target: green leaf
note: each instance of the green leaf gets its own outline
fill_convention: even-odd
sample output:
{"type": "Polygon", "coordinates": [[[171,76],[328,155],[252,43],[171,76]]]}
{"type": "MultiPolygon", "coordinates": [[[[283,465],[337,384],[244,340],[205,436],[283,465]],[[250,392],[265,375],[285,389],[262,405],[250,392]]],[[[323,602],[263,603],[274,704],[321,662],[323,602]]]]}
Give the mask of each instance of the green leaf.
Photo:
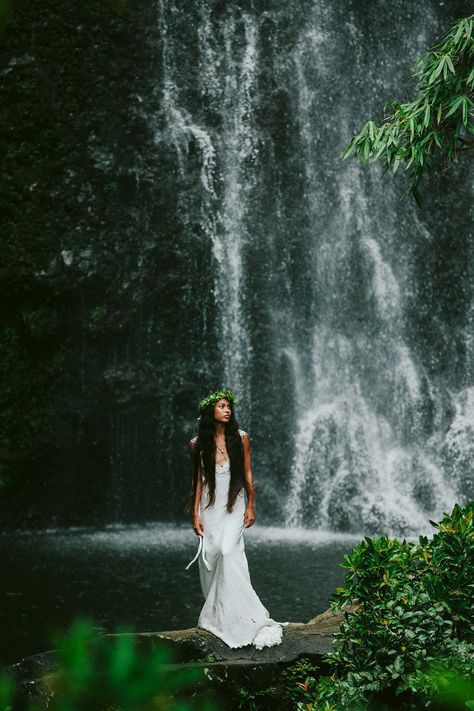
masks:
{"type": "Polygon", "coordinates": [[[349,145],[342,151],[341,156],[344,160],[345,159],[349,157],[353,154],[356,149],[356,144],[354,140],[352,139],[349,145]]]}
{"type": "Polygon", "coordinates": [[[424,116],[424,124],[425,128],[428,127],[430,120],[430,118],[431,108],[429,104],[426,104],[426,106],[424,116]]]}
{"type": "Polygon", "coordinates": [[[382,143],[379,148],[377,152],[374,156],[374,161],[378,159],[386,149],[386,144],[384,143],[382,143]]]}
{"type": "Polygon", "coordinates": [[[450,109],[446,115],[446,118],[453,114],[457,109],[465,97],[463,96],[459,97],[457,97],[453,104],[452,104],[450,109]]]}
{"type": "Polygon", "coordinates": [[[435,69],[432,73],[429,79],[429,83],[431,84],[441,73],[442,72],[445,61],[445,57],[442,57],[438,62],[438,63],[435,69]]]}
{"type": "Polygon", "coordinates": [[[456,72],[451,58],[449,55],[446,55],[446,60],[450,70],[451,70],[454,75],[456,72]]]}
{"type": "Polygon", "coordinates": [[[455,44],[458,42],[462,35],[464,30],[464,24],[462,20],[458,25],[457,30],[453,39],[453,40],[455,44]]]}
{"type": "Polygon", "coordinates": [[[363,162],[370,163],[381,159],[384,163],[383,176],[390,167],[395,174],[402,163],[412,171],[413,185],[408,192],[416,199],[419,194],[416,190],[424,174],[430,169],[433,152],[438,149],[448,163],[454,160],[460,143],[467,148],[472,146],[472,141],[462,142],[467,140],[465,132],[474,137],[474,103],[471,98],[474,81],[474,67],[472,61],[474,54],[473,30],[474,14],[454,23],[443,41],[420,57],[414,64],[417,93],[413,100],[403,103],[395,99],[388,101],[384,108],[384,121],[379,127],[372,119],[366,123],[360,134],[353,139],[343,153],[343,157],[356,156],[361,158],[363,162]],[[433,130],[433,124],[440,127],[439,131],[433,130]]]}

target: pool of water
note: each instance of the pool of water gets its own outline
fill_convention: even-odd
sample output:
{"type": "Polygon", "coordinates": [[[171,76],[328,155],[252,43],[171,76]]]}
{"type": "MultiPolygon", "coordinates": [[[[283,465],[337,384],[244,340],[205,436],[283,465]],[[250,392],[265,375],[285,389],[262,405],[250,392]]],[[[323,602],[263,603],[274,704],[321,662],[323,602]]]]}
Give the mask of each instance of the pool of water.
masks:
{"type": "MultiPolygon", "coordinates": [[[[145,526],[117,526],[100,529],[61,529],[4,531],[0,533],[0,556],[2,563],[0,582],[0,661],[11,664],[26,655],[51,648],[50,635],[53,631],[66,628],[77,615],[87,616],[100,628],[110,631],[123,624],[138,631],[182,629],[195,626],[203,603],[196,562],[187,572],[185,567],[197,550],[198,539],[191,529],[159,524],[145,526]]],[[[328,608],[330,596],[343,579],[344,572],[340,567],[343,557],[362,537],[294,529],[283,529],[255,526],[245,532],[245,546],[253,586],[274,619],[281,621],[305,621],[328,608]]]]}

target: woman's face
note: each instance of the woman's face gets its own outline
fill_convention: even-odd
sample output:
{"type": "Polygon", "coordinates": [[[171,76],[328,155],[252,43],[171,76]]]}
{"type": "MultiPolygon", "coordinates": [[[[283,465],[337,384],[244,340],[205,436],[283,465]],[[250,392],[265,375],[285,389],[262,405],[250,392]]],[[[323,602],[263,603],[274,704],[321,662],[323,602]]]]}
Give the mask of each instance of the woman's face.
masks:
{"type": "Polygon", "coordinates": [[[223,422],[224,423],[229,422],[232,412],[229,400],[223,398],[215,403],[214,408],[214,419],[219,422],[223,422]]]}

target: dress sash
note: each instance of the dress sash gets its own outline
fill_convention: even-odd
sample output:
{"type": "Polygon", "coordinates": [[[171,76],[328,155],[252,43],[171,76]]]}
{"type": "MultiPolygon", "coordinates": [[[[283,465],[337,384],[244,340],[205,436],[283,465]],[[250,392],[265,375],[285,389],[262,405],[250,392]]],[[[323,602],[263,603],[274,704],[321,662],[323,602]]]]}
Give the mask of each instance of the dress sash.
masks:
{"type": "Polygon", "coordinates": [[[186,567],[186,571],[198,558],[200,553],[202,552],[202,559],[204,564],[209,572],[211,569],[211,567],[205,557],[205,553],[203,543],[203,536],[199,536],[199,543],[198,550],[195,556],[194,557],[186,567]]]}

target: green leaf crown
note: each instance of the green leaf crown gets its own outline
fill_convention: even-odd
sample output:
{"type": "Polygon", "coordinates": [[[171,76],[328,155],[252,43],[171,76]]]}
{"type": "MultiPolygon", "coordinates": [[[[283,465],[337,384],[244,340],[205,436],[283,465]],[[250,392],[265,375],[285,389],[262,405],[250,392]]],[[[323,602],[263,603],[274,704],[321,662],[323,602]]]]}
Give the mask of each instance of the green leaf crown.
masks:
{"type": "Polygon", "coordinates": [[[206,397],[200,401],[199,406],[199,411],[203,412],[205,408],[217,402],[221,399],[226,398],[229,402],[233,408],[238,402],[233,393],[232,390],[228,389],[226,390],[222,390],[216,391],[206,397]]]}

